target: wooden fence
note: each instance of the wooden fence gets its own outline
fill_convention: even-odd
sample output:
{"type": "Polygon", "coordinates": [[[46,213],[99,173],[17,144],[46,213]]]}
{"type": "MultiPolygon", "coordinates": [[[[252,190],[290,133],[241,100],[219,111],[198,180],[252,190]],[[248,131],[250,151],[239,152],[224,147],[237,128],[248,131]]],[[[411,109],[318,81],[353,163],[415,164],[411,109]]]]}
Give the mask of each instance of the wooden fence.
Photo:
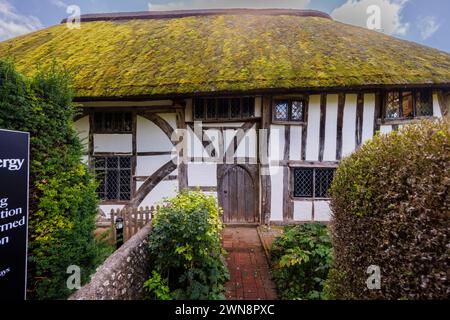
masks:
{"type": "Polygon", "coordinates": [[[126,210],[122,210],[118,209],[116,210],[112,209],[110,216],[111,224],[113,228],[112,237],[112,241],[115,243],[117,239],[116,230],[116,222],[119,217],[123,218],[123,241],[125,242],[128,240],[147,224],[152,221],[152,219],[156,213],[158,207],[152,206],[153,207],[137,208],[126,210]]]}

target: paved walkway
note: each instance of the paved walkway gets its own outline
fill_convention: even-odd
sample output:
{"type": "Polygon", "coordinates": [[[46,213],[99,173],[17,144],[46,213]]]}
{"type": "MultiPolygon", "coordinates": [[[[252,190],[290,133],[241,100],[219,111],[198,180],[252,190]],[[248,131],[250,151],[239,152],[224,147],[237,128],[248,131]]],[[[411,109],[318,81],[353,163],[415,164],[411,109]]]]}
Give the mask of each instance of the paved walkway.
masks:
{"type": "Polygon", "coordinates": [[[253,227],[226,227],[223,233],[223,244],[228,253],[227,261],[231,279],[226,285],[226,298],[230,300],[273,300],[277,299],[276,289],[275,285],[271,279],[268,263],[256,229],[253,227]]]}

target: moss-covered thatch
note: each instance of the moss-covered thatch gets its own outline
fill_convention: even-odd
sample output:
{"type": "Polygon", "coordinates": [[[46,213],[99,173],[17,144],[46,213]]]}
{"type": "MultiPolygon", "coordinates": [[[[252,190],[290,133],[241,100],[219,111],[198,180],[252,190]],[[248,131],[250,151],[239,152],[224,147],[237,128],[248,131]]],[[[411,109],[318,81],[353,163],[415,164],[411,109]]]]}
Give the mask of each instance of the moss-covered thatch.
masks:
{"type": "Polygon", "coordinates": [[[79,97],[127,96],[222,91],[244,91],[258,89],[289,89],[298,88],[404,84],[450,84],[450,54],[398,39],[376,32],[344,24],[325,18],[313,17],[257,15],[219,15],[215,16],[195,16],[173,19],[139,19],[120,21],[99,21],[82,23],[81,29],[70,29],[63,24],[8,41],[0,43],[0,58],[13,57],[19,70],[27,74],[33,73],[38,65],[47,66],[55,60],[74,72],[75,82],[79,97]]]}

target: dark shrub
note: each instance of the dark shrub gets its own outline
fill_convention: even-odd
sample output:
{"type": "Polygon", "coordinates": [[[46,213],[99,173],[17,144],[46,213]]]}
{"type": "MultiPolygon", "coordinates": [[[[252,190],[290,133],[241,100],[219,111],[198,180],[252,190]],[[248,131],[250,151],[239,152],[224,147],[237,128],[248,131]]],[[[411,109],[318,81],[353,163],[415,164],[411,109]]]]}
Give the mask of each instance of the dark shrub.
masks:
{"type": "Polygon", "coordinates": [[[149,294],[149,298],[156,299],[167,299],[169,291],[171,297],[175,299],[224,299],[224,284],[228,279],[228,272],[223,255],[224,251],[221,246],[221,234],[222,224],[218,207],[215,198],[198,191],[182,191],[175,197],[166,201],[165,205],[159,208],[153,223],[153,229],[149,237],[150,257],[154,273],[145,286],[149,294]]]}
{"type": "Polygon", "coordinates": [[[108,253],[108,249],[95,241],[93,233],[95,226],[95,217],[97,209],[96,185],[92,176],[85,165],[81,164],[82,146],[72,126],[72,121],[76,112],[72,102],[73,94],[68,76],[56,68],[38,73],[34,78],[28,79],[17,73],[11,63],[0,61],[0,128],[30,132],[30,201],[29,234],[28,291],[28,299],[59,299],[67,297],[71,292],[66,286],[67,268],[71,265],[78,265],[81,269],[82,282],[87,282],[90,274],[108,253]]]}
{"type": "Polygon", "coordinates": [[[274,241],[271,251],[271,256],[274,268],[273,273],[274,280],[277,286],[280,298],[293,300],[296,299],[323,299],[323,286],[328,274],[332,258],[330,237],[326,226],[318,223],[295,226],[286,226],[283,234],[274,241]]]}
{"type": "Polygon", "coordinates": [[[335,255],[334,269],[330,275],[329,288],[332,297],[340,299],[374,299],[378,298],[391,299],[442,299],[450,297],[449,261],[450,262],[450,136],[448,121],[433,122],[425,121],[415,125],[411,125],[400,131],[376,137],[351,156],[343,160],[336,174],[331,190],[334,219],[332,223],[332,239],[335,255]],[[366,283],[368,277],[367,268],[372,265],[379,266],[381,271],[381,290],[368,290],[366,283]]]}

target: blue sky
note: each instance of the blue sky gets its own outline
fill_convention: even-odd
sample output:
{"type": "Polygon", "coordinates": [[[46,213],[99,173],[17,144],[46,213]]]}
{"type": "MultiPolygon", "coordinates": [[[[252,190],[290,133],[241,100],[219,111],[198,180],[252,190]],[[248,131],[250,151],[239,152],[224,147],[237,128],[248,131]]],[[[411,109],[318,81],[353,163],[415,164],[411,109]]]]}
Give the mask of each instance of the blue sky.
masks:
{"type": "Polygon", "coordinates": [[[257,8],[298,8],[315,9],[327,12],[335,19],[347,23],[367,27],[367,20],[371,14],[378,14],[373,11],[367,12],[368,7],[375,5],[379,8],[381,28],[379,31],[404,39],[416,42],[445,51],[450,53],[450,20],[448,16],[450,9],[450,1],[446,0],[129,0],[125,1],[113,0],[0,0],[0,41],[42,28],[56,24],[69,15],[66,12],[68,5],[78,5],[83,13],[129,11],[160,10],[203,8],[248,7],[257,8]]]}

